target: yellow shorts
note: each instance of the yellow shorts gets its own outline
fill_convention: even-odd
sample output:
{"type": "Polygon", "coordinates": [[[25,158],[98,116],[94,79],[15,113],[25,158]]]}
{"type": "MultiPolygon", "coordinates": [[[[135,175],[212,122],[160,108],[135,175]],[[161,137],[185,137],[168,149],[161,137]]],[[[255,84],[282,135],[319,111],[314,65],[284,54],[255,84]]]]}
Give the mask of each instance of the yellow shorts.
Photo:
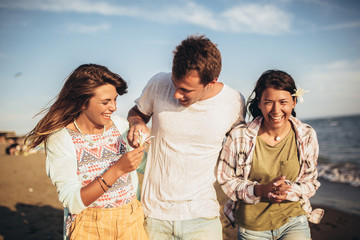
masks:
{"type": "Polygon", "coordinates": [[[106,239],[147,240],[148,238],[145,231],[143,223],[144,223],[144,213],[140,202],[136,199],[135,199],[125,205],[117,208],[88,208],[86,209],[76,216],[75,220],[70,227],[70,234],[69,239],[74,239],[78,240],[85,239],[106,239]]]}

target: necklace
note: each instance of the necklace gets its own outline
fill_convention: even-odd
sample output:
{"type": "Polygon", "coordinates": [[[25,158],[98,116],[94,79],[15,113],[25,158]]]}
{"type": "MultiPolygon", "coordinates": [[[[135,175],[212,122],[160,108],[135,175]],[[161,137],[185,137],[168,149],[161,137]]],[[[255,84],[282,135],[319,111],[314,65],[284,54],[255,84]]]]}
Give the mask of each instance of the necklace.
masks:
{"type": "MultiPolygon", "coordinates": [[[[79,133],[83,135],[84,139],[89,142],[94,144],[98,142],[101,138],[97,139],[99,140],[93,141],[92,139],[88,139],[86,136],[81,130],[76,123],[76,119],[75,118],[73,122],[75,126],[75,127],[79,132],[79,133]]],[[[103,127],[102,137],[104,136],[105,132],[105,124],[103,127]]]]}
{"type": "Polygon", "coordinates": [[[274,140],[277,141],[279,141],[281,139],[280,135],[282,135],[286,130],[288,128],[286,128],[280,133],[281,134],[276,136],[275,136],[274,140]]]}
{"type": "MultiPolygon", "coordinates": [[[[276,141],[278,141],[282,138],[280,136],[285,132],[287,131],[287,127],[285,127],[285,128],[280,134],[275,136],[274,139],[276,141]]],[[[265,126],[262,128],[264,128],[264,132],[266,132],[266,130],[267,130],[265,126]]],[[[268,132],[267,134],[270,136],[271,136],[268,132]]]]}

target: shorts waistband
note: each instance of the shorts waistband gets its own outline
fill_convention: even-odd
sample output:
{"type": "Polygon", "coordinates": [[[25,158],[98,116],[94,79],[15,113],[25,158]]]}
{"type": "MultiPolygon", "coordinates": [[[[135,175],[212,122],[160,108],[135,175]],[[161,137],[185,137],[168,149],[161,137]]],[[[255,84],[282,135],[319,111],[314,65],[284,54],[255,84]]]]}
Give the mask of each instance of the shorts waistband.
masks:
{"type": "Polygon", "coordinates": [[[126,214],[124,215],[129,215],[131,214],[138,209],[141,205],[141,203],[135,198],[132,200],[124,205],[119,207],[109,208],[88,208],[84,210],[81,214],[85,216],[88,216],[93,218],[93,220],[99,220],[103,218],[119,217],[120,216],[126,214]]]}

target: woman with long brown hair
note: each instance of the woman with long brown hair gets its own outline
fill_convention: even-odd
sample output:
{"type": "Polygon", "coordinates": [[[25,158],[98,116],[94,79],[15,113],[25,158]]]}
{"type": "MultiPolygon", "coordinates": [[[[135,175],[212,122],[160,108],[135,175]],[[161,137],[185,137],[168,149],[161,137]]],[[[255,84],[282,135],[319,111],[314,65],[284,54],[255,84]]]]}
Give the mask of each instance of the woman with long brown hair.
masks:
{"type": "Polygon", "coordinates": [[[59,200],[63,203],[65,219],[64,226],[64,239],[147,239],[143,224],[144,216],[140,202],[136,199],[137,179],[136,171],[142,159],[144,147],[142,146],[132,150],[127,141],[128,123],[125,119],[112,115],[116,110],[116,102],[118,95],[122,95],[127,92],[127,84],[120,76],[110,71],[106,67],[94,64],[86,64],[78,67],[67,79],[56,100],[48,109],[44,110],[45,115],[27,137],[30,149],[44,143],[46,151],[46,170],[48,175],[57,189],[59,200]]]}

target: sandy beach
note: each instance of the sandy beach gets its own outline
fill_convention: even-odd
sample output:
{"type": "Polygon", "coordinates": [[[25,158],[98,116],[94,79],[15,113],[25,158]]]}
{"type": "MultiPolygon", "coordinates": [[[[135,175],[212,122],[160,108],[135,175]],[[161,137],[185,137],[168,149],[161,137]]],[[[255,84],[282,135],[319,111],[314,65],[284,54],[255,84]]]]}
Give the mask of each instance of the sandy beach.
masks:
{"type": "MultiPolygon", "coordinates": [[[[0,198],[0,240],[21,239],[49,239],[60,240],[62,237],[62,227],[63,209],[58,200],[56,190],[45,173],[45,155],[42,153],[33,154],[28,156],[13,156],[5,155],[5,146],[0,146],[0,187],[1,191],[0,198]]],[[[360,239],[360,205],[354,200],[359,199],[360,192],[358,188],[348,188],[342,184],[323,183],[322,190],[318,192],[313,204],[326,210],[324,217],[320,224],[316,225],[311,224],[312,240],[335,239],[347,239],[351,240],[360,239]],[[341,205],[346,205],[342,211],[336,209],[331,206],[334,206],[339,209],[341,205]],[[343,197],[344,201],[340,201],[343,197]]],[[[224,216],[222,216],[223,229],[224,240],[236,239],[237,230],[232,227],[224,216]]],[[[222,205],[228,200],[221,190],[217,188],[219,202],[222,205]]]]}

